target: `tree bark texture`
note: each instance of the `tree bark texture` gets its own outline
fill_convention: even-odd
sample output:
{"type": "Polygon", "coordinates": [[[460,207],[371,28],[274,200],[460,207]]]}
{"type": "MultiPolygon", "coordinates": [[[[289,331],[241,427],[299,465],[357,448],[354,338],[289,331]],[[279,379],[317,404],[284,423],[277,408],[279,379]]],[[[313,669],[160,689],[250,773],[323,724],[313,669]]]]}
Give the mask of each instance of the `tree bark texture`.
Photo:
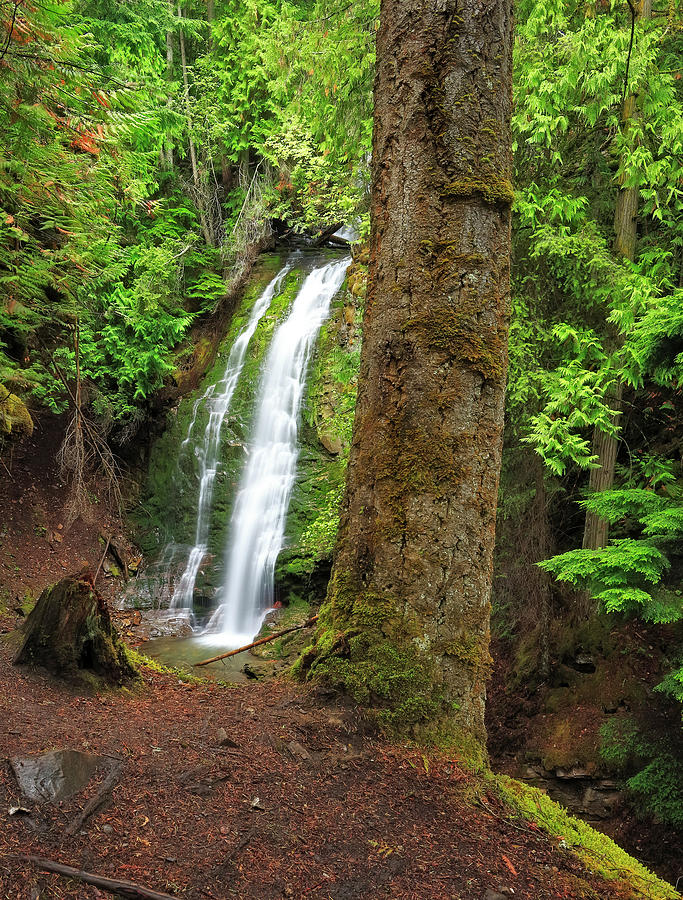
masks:
{"type": "MultiPolygon", "coordinates": [[[[174,37],[172,29],[169,27],[166,32],[166,63],[167,79],[170,85],[173,79],[174,53],[174,37]]],[[[173,170],[173,143],[171,138],[167,136],[163,152],[165,159],[165,165],[169,170],[173,170]]],[[[174,13],[172,0],[167,0],[169,18],[173,17],[174,13]]],[[[169,111],[172,105],[172,100],[170,94],[166,104],[169,111]]]]}
{"type": "MultiPolygon", "coordinates": [[[[595,429],[593,439],[592,450],[598,461],[598,466],[591,470],[589,478],[589,489],[591,493],[608,490],[613,487],[619,443],[618,437],[595,429]]],[[[601,549],[607,546],[609,535],[609,524],[607,520],[597,516],[594,512],[587,511],[584,525],[583,548],[592,550],[601,549]]],[[[621,414],[623,386],[619,381],[614,388],[614,394],[610,399],[610,405],[614,412],[610,418],[613,424],[617,424],[621,414]]]]}
{"type": "Polygon", "coordinates": [[[315,643],[300,660],[301,671],[345,688],[391,730],[469,750],[480,761],[484,754],[484,700],[488,664],[490,594],[507,363],[510,219],[511,4],[506,0],[382,0],[378,38],[373,149],[372,222],[368,289],[357,410],[334,567],[315,643]]]}

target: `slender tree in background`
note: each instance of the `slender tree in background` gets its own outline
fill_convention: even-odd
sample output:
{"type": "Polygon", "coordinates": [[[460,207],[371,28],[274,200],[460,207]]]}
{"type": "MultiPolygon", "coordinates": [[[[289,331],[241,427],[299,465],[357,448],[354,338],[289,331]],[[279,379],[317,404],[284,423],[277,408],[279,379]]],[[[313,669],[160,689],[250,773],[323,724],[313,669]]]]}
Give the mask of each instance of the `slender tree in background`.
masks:
{"type": "Polygon", "coordinates": [[[371,256],[357,412],[334,567],[316,641],[300,661],[302,670],[345,688],[390,728],[467,748],[475,760],[483,755],[485,684],[489,661],[489,605],[507,360],[510,224],[511,9],[507,0],[462,5],[452,0],[436,5],[413,0],[383,0],[377,43],[373,153],[371,256]]]}
{"type": "MultiPolygon", "coordinates": [[[[628,160],[622,159],[619,164],[622,169],[616,199],[614,223],[615,234],[614,249],[617,255],[633,263],[636,256],[638,205],[640,191],[639,184],[627,184],[628,160]]],[[[619,441],[618,433],[603,431],[596,427],[593,439],[593,450],[598,464],[590,471],[589,488],[592,493],[613,488],[619,441]]],[[[592,550],[606,548],[609,538],[609,522],[589,509],[586,514],[582,548],[592,550]]],[[[636,94],[627,92],[628,85],[626,80],[621,129],[627,131],[637,113],[636,94]]],[[[608,401],[614,412],[610,419],[613,426],[618,424],[622,409],[623,382],[619,379],[614,384],[608,401]]],[[[640,0],[638,5],[632,7],[634,29],[637,21],[649,20],[652,9],[652,0],[640,0]]],[[[617,338],[619,344],[623,343],[622,338],[617,338]]]]}

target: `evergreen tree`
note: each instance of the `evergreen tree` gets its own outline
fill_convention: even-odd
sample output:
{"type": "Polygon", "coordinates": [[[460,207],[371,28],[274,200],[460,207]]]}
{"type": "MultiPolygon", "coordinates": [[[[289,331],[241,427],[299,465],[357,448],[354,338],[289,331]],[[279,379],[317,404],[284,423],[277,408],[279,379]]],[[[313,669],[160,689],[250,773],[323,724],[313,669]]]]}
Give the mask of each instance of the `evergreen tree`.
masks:
{"type": "Polygon", "coordinates": [[[334,567],[315,642],[301,661],[307,676],[340,685],[388,727],[463,747],[477,760],[484,754],[484,696],[488,667],[489,603],[506,366],[511,188],[509,138],[512,12],[504,3],[465,8],[451,1],[438,7],[388,0],[383,6],[377,42],[370,268],[357,410],[334,567]]]}

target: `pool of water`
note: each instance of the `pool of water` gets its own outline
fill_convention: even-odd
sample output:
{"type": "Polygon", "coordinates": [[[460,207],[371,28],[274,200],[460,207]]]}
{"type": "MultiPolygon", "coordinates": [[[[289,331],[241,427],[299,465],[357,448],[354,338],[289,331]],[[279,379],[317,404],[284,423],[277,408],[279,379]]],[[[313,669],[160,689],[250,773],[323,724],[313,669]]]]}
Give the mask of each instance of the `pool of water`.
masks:
{"type": "Polygon", "coordinates": [[[208,643],[206,636],[197,636],[179,637],[167,636],[150,640],[142,644],[139,649],[142,653],[155,659],[165,665],[184,670],[195,675],[212,679],[240,683],[250,680],[241,670],[246,662],[254,662],[254,658],[247,652],[196,669],[193,664],[226,651],[225,644],[218,641],[214,644],[208,643]]]}

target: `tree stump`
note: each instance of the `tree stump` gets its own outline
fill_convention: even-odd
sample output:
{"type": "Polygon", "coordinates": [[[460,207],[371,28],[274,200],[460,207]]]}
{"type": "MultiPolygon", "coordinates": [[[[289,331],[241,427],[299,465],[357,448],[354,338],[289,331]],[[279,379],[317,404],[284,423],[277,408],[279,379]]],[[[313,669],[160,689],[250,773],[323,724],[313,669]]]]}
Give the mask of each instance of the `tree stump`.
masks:
{"type": "Polygon", "coordinates": [[[137,672],[129,660],[124,646],[113,627],[106,603],[93,584],[91,575],[83,573],[67,577],[43,591],[23,627],[24,637],[22,644],[14,659],[15,664],[29,663],[43,666],[56,675],[63,677],[77,677],[91,672],[110,683],[118,683],[137,677],[137,672]]]}

